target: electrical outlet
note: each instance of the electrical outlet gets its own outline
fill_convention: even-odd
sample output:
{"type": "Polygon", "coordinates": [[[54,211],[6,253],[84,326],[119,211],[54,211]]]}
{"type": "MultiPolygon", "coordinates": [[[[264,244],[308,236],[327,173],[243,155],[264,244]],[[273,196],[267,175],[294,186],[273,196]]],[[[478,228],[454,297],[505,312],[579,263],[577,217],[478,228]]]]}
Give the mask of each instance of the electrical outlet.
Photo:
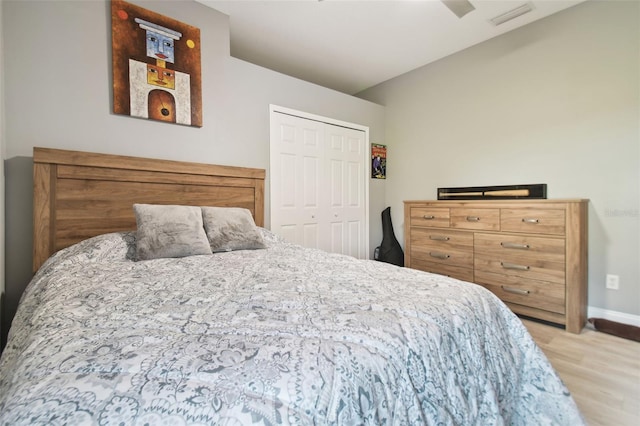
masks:
{"type": "Polygon", "coordinates": [[[618,290],[619,288],[619,276],[617,275],[607,274],[606,277],[606,288],[609,289],[618,290]]]}

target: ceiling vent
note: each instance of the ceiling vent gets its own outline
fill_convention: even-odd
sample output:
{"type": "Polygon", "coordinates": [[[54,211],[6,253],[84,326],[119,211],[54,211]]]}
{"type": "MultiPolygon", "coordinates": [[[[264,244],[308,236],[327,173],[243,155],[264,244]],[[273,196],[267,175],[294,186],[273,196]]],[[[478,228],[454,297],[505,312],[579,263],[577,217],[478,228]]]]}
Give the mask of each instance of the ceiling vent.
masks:
{"type": "Polygon", "coordinates": [[[497,26],[516,18],[520,16],[530,12],[533,10],[533,6],[529,3],[526,3],[514,9],[495,17],[490,20],[493,24],[497,26]]]}

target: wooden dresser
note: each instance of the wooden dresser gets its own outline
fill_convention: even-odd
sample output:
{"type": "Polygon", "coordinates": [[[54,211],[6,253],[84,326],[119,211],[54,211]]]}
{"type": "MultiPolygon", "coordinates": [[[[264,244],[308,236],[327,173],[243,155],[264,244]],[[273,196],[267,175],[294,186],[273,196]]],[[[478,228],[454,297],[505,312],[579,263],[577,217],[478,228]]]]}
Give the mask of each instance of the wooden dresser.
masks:
{"type": "Polygon", "coordinates": [[[483,285],[497,295],[516,313],[563,325],[571,333],[580,333],[586,322],[587,296],[587,216],[588,200],[543,200],[405,201],[404,218],[405,266],[449,276],[483,285]]]}

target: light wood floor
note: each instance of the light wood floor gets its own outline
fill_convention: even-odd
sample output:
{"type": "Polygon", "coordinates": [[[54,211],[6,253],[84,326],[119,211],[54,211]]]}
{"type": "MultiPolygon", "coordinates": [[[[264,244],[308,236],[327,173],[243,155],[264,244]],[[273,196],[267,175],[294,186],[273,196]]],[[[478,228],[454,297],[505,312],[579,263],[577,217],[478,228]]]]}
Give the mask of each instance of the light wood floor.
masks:
{"type": "Polygon", "coordinates": [[[534,339],[546,355],[568,388],[582,413],[585,420],[589,426],[640,426],[640,342],[635,342],[585,328],[580,335],[568,333],[562,329],[527,320],[522,320],[534,339]]]}

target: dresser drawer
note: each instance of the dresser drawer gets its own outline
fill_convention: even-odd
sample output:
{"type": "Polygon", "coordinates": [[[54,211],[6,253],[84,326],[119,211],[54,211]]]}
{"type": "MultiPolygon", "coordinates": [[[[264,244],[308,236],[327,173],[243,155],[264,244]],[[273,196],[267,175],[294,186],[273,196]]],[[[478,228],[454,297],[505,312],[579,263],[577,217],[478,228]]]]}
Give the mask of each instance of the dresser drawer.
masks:
{"type": "Polygon", "coordinates": [[[435,263],[473,268],[473,234],[465,232],[458,232],[445,229],[421,228],[411,228],[410,234],[411,248],[411,259],[435,263]]]}
{"type": "Polygon", "coordinates": [[[474,266],[475,271],[483,271],[503,275],[525,279],[530,279],[546,281],[561,284],[565,284],[565,269],[563,264],[559,264],[536,260],[516,261],[506,258],[498,259],[490,257],[480,253],[475,253],[474,266]]]}
{"type": "Polygon", "coordinates": [[[541,263],[553,263],[564,265],[565,261],[565,240],[560,238],[542,237],[527,235],[491,234],[483,233],[475,233],[474,238],[474,251],[486,258],[496,258],[507,262],[518,263],[534,262],[541,263]]]}
{"type": "Polygon", "coordinates": [[[494,293],[502,300],[508,302],[531,307],[560,314],[565,314],[565,308],[566,304],[565,295],[565,287],[563,284],[519,278],[490,272],[475,270],[474,277],[475,282],[482,285],[494,293]]]}
{"type": "Polygon", "coordinates": [[[450,214],[451,216],[451,227],[453,228],[475,230],[496,231],[500,229],[500,209],[478,208],[451,208],[450,214]]]}
{"type": "Polygon", "coordinates": [[[520,232],[555,235],[565,235],[565,211],[558,209],[501,209],[501,230],[509,232],[520,232]]]}
{"type": "Polygon", "coordinates": [[[472,268],[458,266],[432,262],[418,259],[412,259],[411,268],[434,273],[454,278],[465,281],[472,282],[473,280],[473,272],[472,268]]]}
{"type": "Polygon", "coordinates": [[[448,228],[450,225],[450,208],[418,207],[411,207],[411,226],[443,227],[448,228]]]}

